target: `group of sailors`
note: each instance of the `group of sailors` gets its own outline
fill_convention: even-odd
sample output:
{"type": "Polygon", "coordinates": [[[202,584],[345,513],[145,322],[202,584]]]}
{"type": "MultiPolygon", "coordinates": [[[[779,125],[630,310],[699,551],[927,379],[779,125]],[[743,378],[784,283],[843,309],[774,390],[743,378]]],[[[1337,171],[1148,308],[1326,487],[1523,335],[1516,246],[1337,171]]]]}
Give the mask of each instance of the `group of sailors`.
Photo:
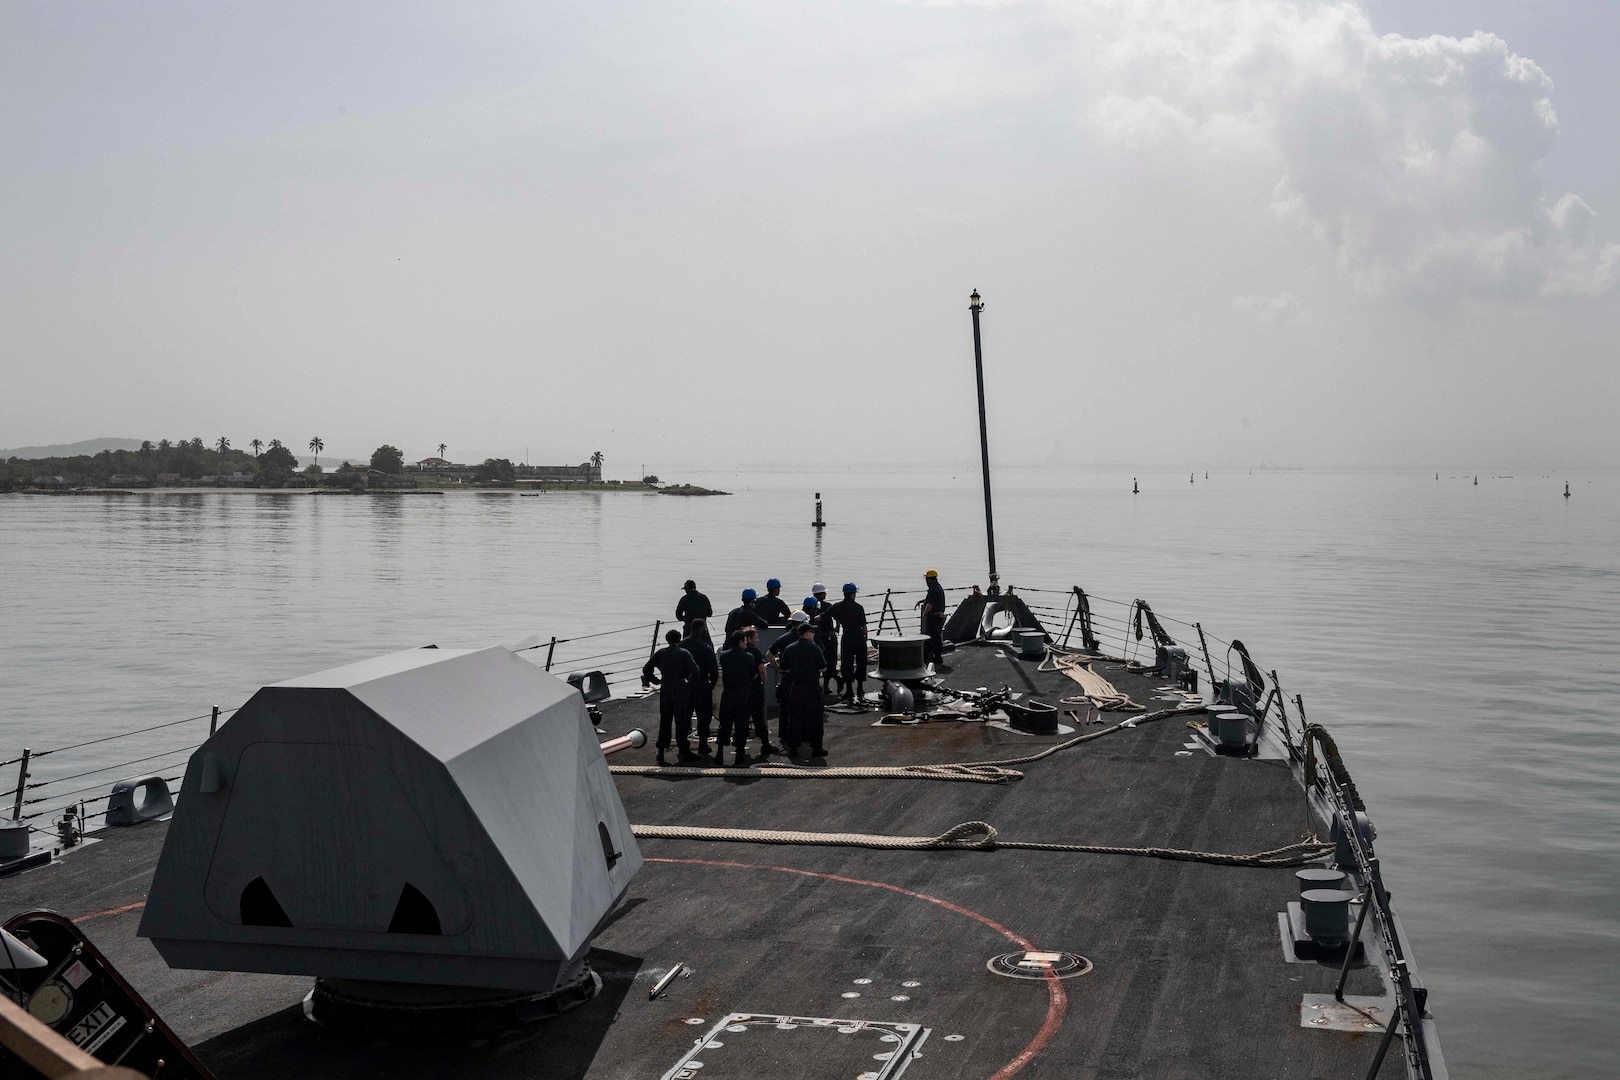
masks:
{"type": "MultiPolygon", "coordinates": [[[[739,605],[727,613],[719,645],[710,634],[713,606],[692,580],[686,580],[675,614],[684,630],[670,630],[642,670],[643,686],[658,685],[660,719],[656,753],[659,764],[669,764],[664,754],[674,746],[680,763],[706,758],[715,716],[713,689],[721,687],[713,764],[725,765],[724,749],[733,747],[732,766],[746,765],[749,727],[757,738],[759,758],[785,752],[795,758],[806,747],[811,757],[827,757],[824,741],[824,699],[834,694],[845,703],[858,704],[864,696],[868,670],[868,623],[856,583],[843,584],[841,601],[828,602],[826,586],[817,582],[795,611],[781,596],[781,581],[771,578],[762,597],[752,588],[742,589],[739,605]],[[771,743],[766,722],[767,665],[778,671],[779,737],[783,746],[771,743]],[[786,628],[763,652],[759,647],[760,631],[771,627],[786,628]],[[689,743],[694,726],[699,740],[696,752],[689,743]]],[[[934,569],[926,572],[927,596],[918,603],[929,639],[927,659],[943,664],[944,593],[934,569]]]]}

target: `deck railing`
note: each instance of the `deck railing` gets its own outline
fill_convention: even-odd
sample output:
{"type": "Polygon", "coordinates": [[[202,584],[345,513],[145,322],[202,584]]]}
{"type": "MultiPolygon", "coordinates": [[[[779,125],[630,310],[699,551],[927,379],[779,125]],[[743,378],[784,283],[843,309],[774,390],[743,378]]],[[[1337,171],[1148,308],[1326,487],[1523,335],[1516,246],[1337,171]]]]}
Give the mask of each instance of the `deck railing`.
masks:
{"type": "MultiPolygon", "coordinates": [[[[1402,1039],[1408,1074],[1417,1080],[1432,1080],[1431,1027],[1426,1020],[1426,992],[1412,970],[1401,928],[1392,910],[1376,856],[1361,827],[1365,808],[1331,737],[1321,725],[1307,722],[1302,697],[1286,695],[1275,670],[1263,673],[1237,641],[1220,638],[1198,624],[1156,612],[1144,621],[1148,606],[1141,600],[1124,601],[1088,594],[1079,586],[1057,589],[1010,586],[1004,591],[1018,595],[1061,650],[1081,649],[1150,669],[1160,637],[1184,640],[1190,666],[1208,679],[1211,696],[1219,684],[1245,684],[1253,698],[1257,741],[1271,726],[1319,815],[1346,839],[1350,860],[1339,867],[1352,874],[1368,897],[1360,911],[1375,922],[1396,1004],[1367,1077],[1375,1076],[1397,1035],[1402,1039]]],[[[112,794],[85,795],[111,786],[107,774],[125,774],[134,766],[175,785],[186,759],[202,743],[201,721],[209,720],[209,733],[236,710],[214,707],[210,712],[0,760],[0,768],[18,766],[10,816],[43,836],[67,839],[67,830],[85,827],[85,814],[112,794]],[[42,758],[126,738],[196,724],[185,732],[194,741],[124,761],[33,782],[30,769],[42,758]],[[73,787],[63,785],[100,776],[99,780],[73,787]],[[75,818],[74,824],[54,820],[60,816],[75,818]]],[[[610,687],[640,687],[640,672],[672,622],[657,620],[628,627],[547,639],[517,650],[545,670],[559,675],[601,671],[610,687]]],[[[914,617],[906,598],[922,590],[885,590],[867,593],[871,632],[904,632],[903,620],[914,617]]]]}

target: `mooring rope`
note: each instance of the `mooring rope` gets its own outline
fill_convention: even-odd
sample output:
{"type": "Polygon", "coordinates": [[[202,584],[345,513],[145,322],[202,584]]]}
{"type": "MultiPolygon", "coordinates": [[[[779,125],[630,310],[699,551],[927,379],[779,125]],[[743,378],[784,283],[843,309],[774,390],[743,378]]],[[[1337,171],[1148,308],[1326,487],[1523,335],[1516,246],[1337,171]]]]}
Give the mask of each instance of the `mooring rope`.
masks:
{"type": "Polygon", "coordinates": [[[1048,645],[1046,656],[1036,670],[1046,672],[1060,672],[1080,685],[1084,695],[1102,711],[1142,711],[1145,707],[1115,687],[1104,677],[1089,666],[1094,658],[1077,655],[1064,655],[1048,645]]]}
{"type": "Polygon", "coordinates": [[[685,779],[699,777],[746,779],[761,778],[826,779],[917,779],[997,784],[1024,778],[1023,772],[1008,767],[1036,762],[1065,750],[1123,730],[1172,716],[1203,711],[1204,707],[1200,704],[1174,707],[1142,715],[1078,736],[1027,755],[988,761],[891,766],[815,767],[782,764],[758,767],[609,765],[612,774],[685,779]]]}
{"type": "Polygon", "coordinates": [[[1004,840],[993,826],[980,820],[961,823],[936,836],[912,836],[835,832],[742,829],[689,826],[632,825],[632,834],[641,839],[649,838],[788,845],[854,847],[893,850],[968,850],[989,851],[1005,849],[1124,855],[1242,867],[1292,867],[1321,859],[1334,847],[1311,839],[1258,853],[1236,854],[1150,846],[1103,845],[1004,840]]]}

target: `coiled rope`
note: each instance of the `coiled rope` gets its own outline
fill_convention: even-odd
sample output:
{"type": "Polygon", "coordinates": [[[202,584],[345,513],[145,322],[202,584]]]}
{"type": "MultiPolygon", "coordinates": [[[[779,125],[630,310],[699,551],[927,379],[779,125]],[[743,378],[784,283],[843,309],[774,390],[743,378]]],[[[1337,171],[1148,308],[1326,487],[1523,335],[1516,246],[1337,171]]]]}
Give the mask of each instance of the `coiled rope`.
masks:
{"type": "Polygon", "coordinates": [[[1250,854],[1234,854],[1148,846],[1144,847],[1003,840],[991,824],[974,820],[957,825],[936,836],[906,836],[877,834],[739,829],[690,826],[632,825],[632,835],[642,839],[650,838],[787,845],[852,847],[892,850],[967,850],[990,851],[1005,849],[1124,855],[1242,867],[1294,867],[1320,859],[1334,847],[1311,839],[1267,851],[1250,854]]]}
{"type": "Polygon", "coordinates": [[[1200,704],[1174,707],[1135,717],[1065,741],[1024,756],[977,762],[928,764],[899,766],[816,767],[783,765],[744,768],[716,766],[609,765],[611,774],[685,779],[697,777],[745,779],[762,778],[821,779],[919,779],[994,784],[1023,779],[1024,773],[1009,767],[1036,762],[1062,751],[1125,729],[1172,716],[1203,711],[1204,707],[1200,704]]]}
{"type": "MultiPolygon", "coordinates": [[[[1080,685],[1084,697],[1103,711],[1142,711],[1145,707],[1114,687],[1105,677],[1090,668],[1093,658],[1079,655],[1066,655],[1048,646],[1046,655],[1036,670],[1046,672],[1060,672],[1080,685]]],[[[1064,699],[1064,703],[1071,703],[1070,699],[1064,699]]]]}

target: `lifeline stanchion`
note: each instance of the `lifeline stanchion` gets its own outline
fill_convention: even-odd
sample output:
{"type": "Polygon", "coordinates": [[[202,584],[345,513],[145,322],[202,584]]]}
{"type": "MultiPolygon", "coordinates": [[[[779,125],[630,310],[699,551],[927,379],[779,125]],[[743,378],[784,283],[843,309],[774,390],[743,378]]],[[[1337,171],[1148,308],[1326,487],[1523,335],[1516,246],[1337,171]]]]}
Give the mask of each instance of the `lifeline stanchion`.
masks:
{"type": "Polygon", "coordinates": [[[1200,623],[1195,623],[1194,628],[1198,634],[1201,648],[1206,664],[1206,669],[1209,679],[1209,691],[1213,695],[1215,691],[1216,683],[1211,657],[1204,631],[1200,623]]]}
{"type": "Polygon", "coordinates": [[[28,776],[28,767],[31,756],[31,750],[25,747],[21,755],[12,816],[13,821],[19,820],[28,776]]]}
{"type": "Polygon", "coordinates": [[[1285,744],[1291,756],[1295,756],[1295,748],[1293,742],[1289,719],[1286,707],[1286,696],[1280,685],[1277,671],[1273,669],[1270,673],[1273,687],[1277,694],[1277,706],[1282,722],[1282,728],[1285,744]]]}
{"type": "Polygon", "coordinates": [[[1363,894],[1361,906],[1339,975],[1334,994],[1335,1000],[1344,1003],[1344,990],[1352,960],[1361,937],[1367,915],[1372,903],[1372,892],[1370,884],[1363,894]]]}

